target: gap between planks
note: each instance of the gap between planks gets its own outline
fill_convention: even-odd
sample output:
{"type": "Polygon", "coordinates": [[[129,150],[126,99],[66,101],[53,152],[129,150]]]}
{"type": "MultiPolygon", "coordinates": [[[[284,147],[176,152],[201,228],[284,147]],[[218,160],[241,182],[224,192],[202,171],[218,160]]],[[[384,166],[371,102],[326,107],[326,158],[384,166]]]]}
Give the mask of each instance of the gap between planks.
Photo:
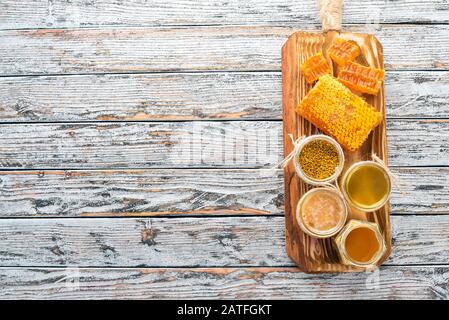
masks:
{"type": "MultiPolygon", "coordinates": [[[[203,119],[180,119],[160,120],[156,119],[146,120],[95,120],[53,121],[54,120],[43,121],[0,121],[0,125],[20,125],[27,124],[36,125],[79,124],[110,124],[119,123],[124,124],[128,123],[132,124],[171,123],[180,123],[203,122],[283,122],[283,119],[271,118],[228,118],[230,119],[222,118],[205,118],[203,119]]],[[[449,123],[449,118],[443,117],[434,118],[430,117],[394,116],[387,116],[387,120],[406,120],[415,121],[419,123],[449,123]]]]}
{"type": "MultiPolygon", "coordinates": [[[[220,266],[202,266],[180,267],[153,266],[149,267],[141,266],[77,266],[73,265],[59,266],[40,266],[38,265],[34,266],[31,265],[27,266],[0,266],[0,270],[29,269],[64,270],[65,269],[75,268],[81,270],[85,269],[102,270],[108,269],[119,270],[121,269],[126,270],[138,270],[142,269],[155,270],[227,270],[243,270],[247,269],[276,271],[277,270],[291,270],[292,272],[305,273],[295,266],[289,265],[264,266],[250,265],[241,266],[235,265],[237,266],[227,265],[226,267],[220,266]]],[[[426,264],[415,264],[411,263],[403,264],[397,264],[385,263],[380,267],[394,268],[398,267],[413,268],[448,268],[449,271],[449,264],[445,263],[445,264],[432,263],[426,264]]]]}
{"type": "MultiPolygon", "coordinates": [[[[131,167],[125,166],[127,167],[116,167],[112,168],[108,167],[82,168],[73,167],[57,168],[12,168],[0,167],[0,172],[11,174],[17,173],[18,174],[33,173],[47,171],[53,172],[64,171],[78,171],[93,172],[98,171],[98,172],[121,171],[140,171],[163,170],[195,170],[202,171],[206,170],[210,171],[219,170],[221,171],[246,170],[250,171],[255,170],[267,170],[271,167],[250,166],[216,167],[206,167],[196,166],[191,168],[172,166],[151,168],[131,167]]],[[[388,165],[389,168],[406,169],[437,168],[449,168],[449,165],[414,165],[410,166],[402,165],[388,165]]]]}
{"type": "MultiPolygon", "coordinates": [[[[152,71],[129,71],[111,72],[73,73],[43,73],[21,74],[0,74],[0,78],[10,78],[53,77],[68,77],[91,76],[104,76],[113,75],[117,76],[126,75],[150,75],[154,74],[157,75],[161,74],[168,75],[182,75],[209,74],[236,73],[241,74],[248,73],[259,74],[270,73],[281,74],[281,70],[267,69],[265,70],[261,69],[253,70],[225,69],[219,70],[197,70],[193,69],[191,70],[178,70],[160,71],[156,70],[152,71]]],[[[449,72],[449,70],[443,69],[399,69],[397,70],[392,70],[389,72],[400,73],[423,72],[440,73],[449,72]]]]}
{"type": "MultiPolygon", "coordinates": [[[[175,212],[149,212],[131,213],[123,212],[111,213],[104,212],[100,213],[95,213],[81,214],[78,216],[69,216],[47,215],[43,214],[34,216],[20,216],[6,217],[0,216],[0,221],[15,220],[52,220],[87,219],[128,219],[132,220],[137,218],[166,219],[182,219],[197,218],[201,219],[203,218],[212,219],[231,218],[276,217],[284,217],[284,214],[278,213],[273,213],[265,212],[267,213],[237,214],[205,214],[201,213],[175,212]]],[[[449,212],[420,214],[400,213],[391,212],[390,216],[407,217],[443,217],[449,215],[449,212]]]]}
{"type": "MultiPolygon", "coordinates": [[[[158,24],[152,25],[132,24],[112,25],[114,24],[101,25],[71,26],[67,27],[63,26],[57,27],[34,27],[12,28],[0,28],[0,32],[5,31],[45,31],[62,30],[66,31],[77,30],[96,30],[100,29],[109,30],[132,29],[178,29],[201,28],[215,28],[220,27],[227,28],[262,27],[271,27],[276,28],[291,27],[301,29],[305,27],[314,30],[320,30],[322,26],[321,23],[309,23],[305,22],[301,23],[290,23],[272,22],[274,23],[250,24],[234,24],[215,23],[205,24],[158,24]]],[[[440,22],[410,21],[408,22],[393,22],[369,23],[363,24],[370,30],[384,26],[434,26],[436,27],[449,25],[449,22],[440,22]]],[[[357,27],[362,24],[359,22],[343,22],[343,27],[357,27]]]]}

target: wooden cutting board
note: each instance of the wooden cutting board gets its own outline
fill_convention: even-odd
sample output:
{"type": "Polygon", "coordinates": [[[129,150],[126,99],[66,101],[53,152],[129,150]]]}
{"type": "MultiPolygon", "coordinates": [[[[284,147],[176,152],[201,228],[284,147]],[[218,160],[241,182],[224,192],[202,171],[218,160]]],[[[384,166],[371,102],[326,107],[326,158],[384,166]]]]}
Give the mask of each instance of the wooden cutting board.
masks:
{"type": "MultiPolygon", "coordinates": [[[[361,53],[357,61],[362,64],[384,69],[382,47],[378,40],[372,35],[347,33],[329,29],[322,20],[325,31],[320,33],[297,32],[290,36],[282,49],[283,116],[284,152],[286,157],[294,148],[288,134],[292,134],[295,140],[299,137],[319,133],[318,129],[295,112],[295,108],[312,87],[305,80],[299,71],[299,67],[309,56],[321,51],[331,64],[327,51],[334,38],[339,37],[357,42],[361,49],[361,53]]],[[[284,169],[285,199],[286,248],[288,254],[301,270],[305,272],[337,272],[362,271],[366,269],[341,264],[337,250],[332,238],[328,239],[316,239],[304,233],[300,228],[295,217],[296,206],[301,196],[311,188],[298,177],[292,160],[284,169]]],[[[371,134],[361,148],[355,152],[345,152],[345,169],[353,163],[362,160],[370,160],[373,152],[387,164],[386,113],[384,87],[383,85],[377,96],[360,94],[367,102],[383,114],[383,121],[371,134]]],[[[378,263],[379,266],[391,254],[391,242],[390,211],[388,202],[383,208],[371,213],[364,213],[351,208],[348,219],[355,219],[373,222],[377,223],[384,237],[387,248],[386,253],[378,263]]],[[[341,17],[333,17],[330,22],[341,21],[341,17]]],[[[337,66],[333,64],[334,76],[338,71],[337,66]]],[[[330,25],[332,29],[338,29],[338,22],[337,27],[330,25]]]]}

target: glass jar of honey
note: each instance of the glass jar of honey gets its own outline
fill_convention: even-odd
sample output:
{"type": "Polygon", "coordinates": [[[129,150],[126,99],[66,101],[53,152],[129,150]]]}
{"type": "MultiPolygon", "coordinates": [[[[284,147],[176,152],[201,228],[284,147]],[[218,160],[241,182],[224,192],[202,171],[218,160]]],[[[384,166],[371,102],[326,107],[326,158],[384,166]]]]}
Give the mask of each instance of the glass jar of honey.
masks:
{"type": "Polygon", "coordinates": [[[330,188],[325,188],[321,187],[312,189],[303,195],[298,204],[296,210],[296,219],[301,229],[310,236],[318,238],[328,238],[338,233],[343,227],[346,221],[348,213],[344,199],[337,190],[330,188]]]}
{"type": "Polygon", "coordinates": [[[356,220],[350,220],[337,236],[334,239],[339,251],[342,263],[355,266],[368,268],[373,266],[380,260],[387,250],[384,239],[377,224],[369,222],[356,220]]]}
{"type": "Polygon", "coordinates": [[[391,179],[385,168],[379,163],[372,161],[360,161],[350,166],[343,176],[341,182],[341,188],[346,200],[352,207],[365,212],[372,212],[379,209],[388,201],[391,191],[391,179]]]}

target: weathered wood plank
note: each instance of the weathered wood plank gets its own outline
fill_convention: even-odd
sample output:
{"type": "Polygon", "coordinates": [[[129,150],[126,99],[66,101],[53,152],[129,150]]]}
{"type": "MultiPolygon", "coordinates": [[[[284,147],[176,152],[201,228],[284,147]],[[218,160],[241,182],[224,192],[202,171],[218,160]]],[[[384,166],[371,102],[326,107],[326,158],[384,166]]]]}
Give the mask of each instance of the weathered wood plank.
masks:
{"type": "Polygon", "coordinates": [[[394,119],[387,123],[388,149],[389,165],[407,165],[411,166],[418,165],[422,166],[429,165],[437,166],[441,165],[445,166],[449,165],[449,159],[448,155],[449,149],[449,145],[446,136],[449,135],[449,120],[415,120],[403,121],[394,119]]]}
{"type": "Polygon", "coordinates": [[[449,98],[447,89],[449,86],[449,73],[443,72],[410,72],[406,73],[402,72],[389,72],[386,76],[385,87],[387,103],[387,117],[391,118],[396,117],[407,118],[418,118],[422,117],[427,118],[449,118],[449,98]]]}
{"type": "Polygon", "coordinates": [[[194,73],[130,75],[102,75],[43,77],[0,78],[0,121],[72,121],[95,120],[128,120],[132,121],[149,120],[240,119],[248,118],[253,119],[280,118],[281,92],[279,73],[258,73],[194,73]]]}
{"type": "MultiPolygon", "coordinates": [[[[2,168],[49,169],[91,169],[124,168],[211,167],[236,168],[272,167],[282,159],[282,123],[278,121],[196,121],[192,122],[160,122],[130,123],[124,122],[106,123],[38,124],[9,124],[1,126],[0,155],[0,163],[2,168]]],[[[449,165],[449,122],[445,120],[394,120],[388,121],[389,156],[390,166],[442,166],[449,165]]]]}
{"type": "MultiPolygon", "coordinates": [[[[39,171],[18,171],[14,172],[0,171],[0,217],[70,217],[89,216],[102,217],[125,216],[191,215],[284,215],[284,208],[282,174],[281,170],[270,172],[263,169],[221,170],[154,170],[39,171]]],[[[392,168],[393,173],[398,177],[398,184],[393,190],[391,201],[392,214],[449,214],[449,168],[392,168]]]]}
{"type": "Polygon", "coordinates": [[[0,217],[35,216],[64,216],[68,217],[87,216],[148,216],[172,214],[177,215],[264,215],[283,214],[283,201],[282,172],[278,170],[268,174],[262,170],[190,170],[141,170],[73,171],[32,171],[0,172],[0,217]]]}
{"type": "MultiPolygon", "coordinates": [[[[283,27],[181,27],[173,28],[71,29],[0,31],[0,74],[5,75],[99,73],[179,71],[198,70],[241,70],[280,70],[280,49],[286,39],[295,29],[283,27]]],[[[383,43],[387,70],[449,69],[449,25],[383,25],[375,33],[383,43]],[[403,48],[407,48],[406,55],[403,48]]],[[[351,26],[346,29],[351,32],[366,32],[367,28],[363,26],[351,26]]]]}
{"type": "MultiPolygon", "coordinates": [[[[191,267],[202,266],[206,267],[243,266],[293,266],[285,252],[284,217],[272,217],[259,216],[253,217],[179,218],[131,218],[119,219],[115,218],[21,219],[0,219],[0,266],[58,266],[73,265],[83,267],[101,267],[105,266],[128,267],[144,266],[149,267],[191,267]]],[[[392,216],[393,253],[386,263],[395,265],[420,264],[446,264],[449,258],[449,215],[440,216],[392,216]]]]}
{"type": "Polygon", "coordinates": [[[439,267],[382,267],[379,273],[348,273],[317,275],[303,273],[292,267],[276,268],[197,268],[193,269],[179,268],[140,268],[136,269],[108,268],[97,269],[87,268],[0,268],[0,299],[121,299],[125,298],[130,299],[449,299],[449,266],[439,267]]]}
{"type": "MultiPolygon", "coordinates": [[[[269,3],[258,0],[251,0],[243,2],[238,0],[215,0],[175,1],[153,0],[149,2],[140,0],[116,1],[109,0],[83,1],[79,0],[71,1],[21,0],[20,2],[12,0],[3,0],[0,15],[0,28],[31,28],[60,27],[137,25],[142,26],[167,25],[238,24],[262,25],[277,24],[289,25],[300,23],[319,23],[316,0],[291,1],[285,0],[274,0],[269,3]]],[[[445,0],[410,0],[396,1],[374,0],[367,2],[362,2],[355,0],[346,0],[343,12],[343,23],[387,23],[410,22],[443,23],[449,22],[447,11],[449,7],[445,0]]]]}
{"type": "Polygon", "coordinates": [[[68,124],[2,125],[2,138],[0,142],[0,164],[5,168],[98,168],[125,167],[129,168],[146,167],[248,167],[271,165],[280,160],[281,144],[281,122],[232,122],[180,122],[68,124]]]}
{"type": "Polygon", "coordinates": [[[393,168],[391,169],[396,178],[396,183],[393,188],[390,202],[392,210],[392,214],[405,214],[409,213],[418,214],[444,214],[449,213],[449,168],[427,168],[393,168]]]}
{"type": "MultiPolygon", "coordinates": [[[[117,121],[165,120],[246,119],[281,119],[281,73],[263,72],[239,73],[202,73],[107,75],[20,77],[0,78],[0,121],[7,122],[112,120],[117,121]]],[[[449,116],[449,72],[412,72],[408,73],[391,71],[387,74],[386,87],[389,118],[419,117],[434,118],[449,116]]]]}

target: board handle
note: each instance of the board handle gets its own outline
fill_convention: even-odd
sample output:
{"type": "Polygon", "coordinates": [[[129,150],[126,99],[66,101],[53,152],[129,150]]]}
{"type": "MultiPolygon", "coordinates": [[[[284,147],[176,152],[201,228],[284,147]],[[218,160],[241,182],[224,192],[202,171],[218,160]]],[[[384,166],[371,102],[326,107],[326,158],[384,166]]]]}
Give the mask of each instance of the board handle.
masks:
{"type": "Polygon", "coordinates": [[[329,31],[331,30],[340,31],[341,29],[343,0],[318,0],[319,9],[320,17],[321,22],[323,31],[329,31]]]}

